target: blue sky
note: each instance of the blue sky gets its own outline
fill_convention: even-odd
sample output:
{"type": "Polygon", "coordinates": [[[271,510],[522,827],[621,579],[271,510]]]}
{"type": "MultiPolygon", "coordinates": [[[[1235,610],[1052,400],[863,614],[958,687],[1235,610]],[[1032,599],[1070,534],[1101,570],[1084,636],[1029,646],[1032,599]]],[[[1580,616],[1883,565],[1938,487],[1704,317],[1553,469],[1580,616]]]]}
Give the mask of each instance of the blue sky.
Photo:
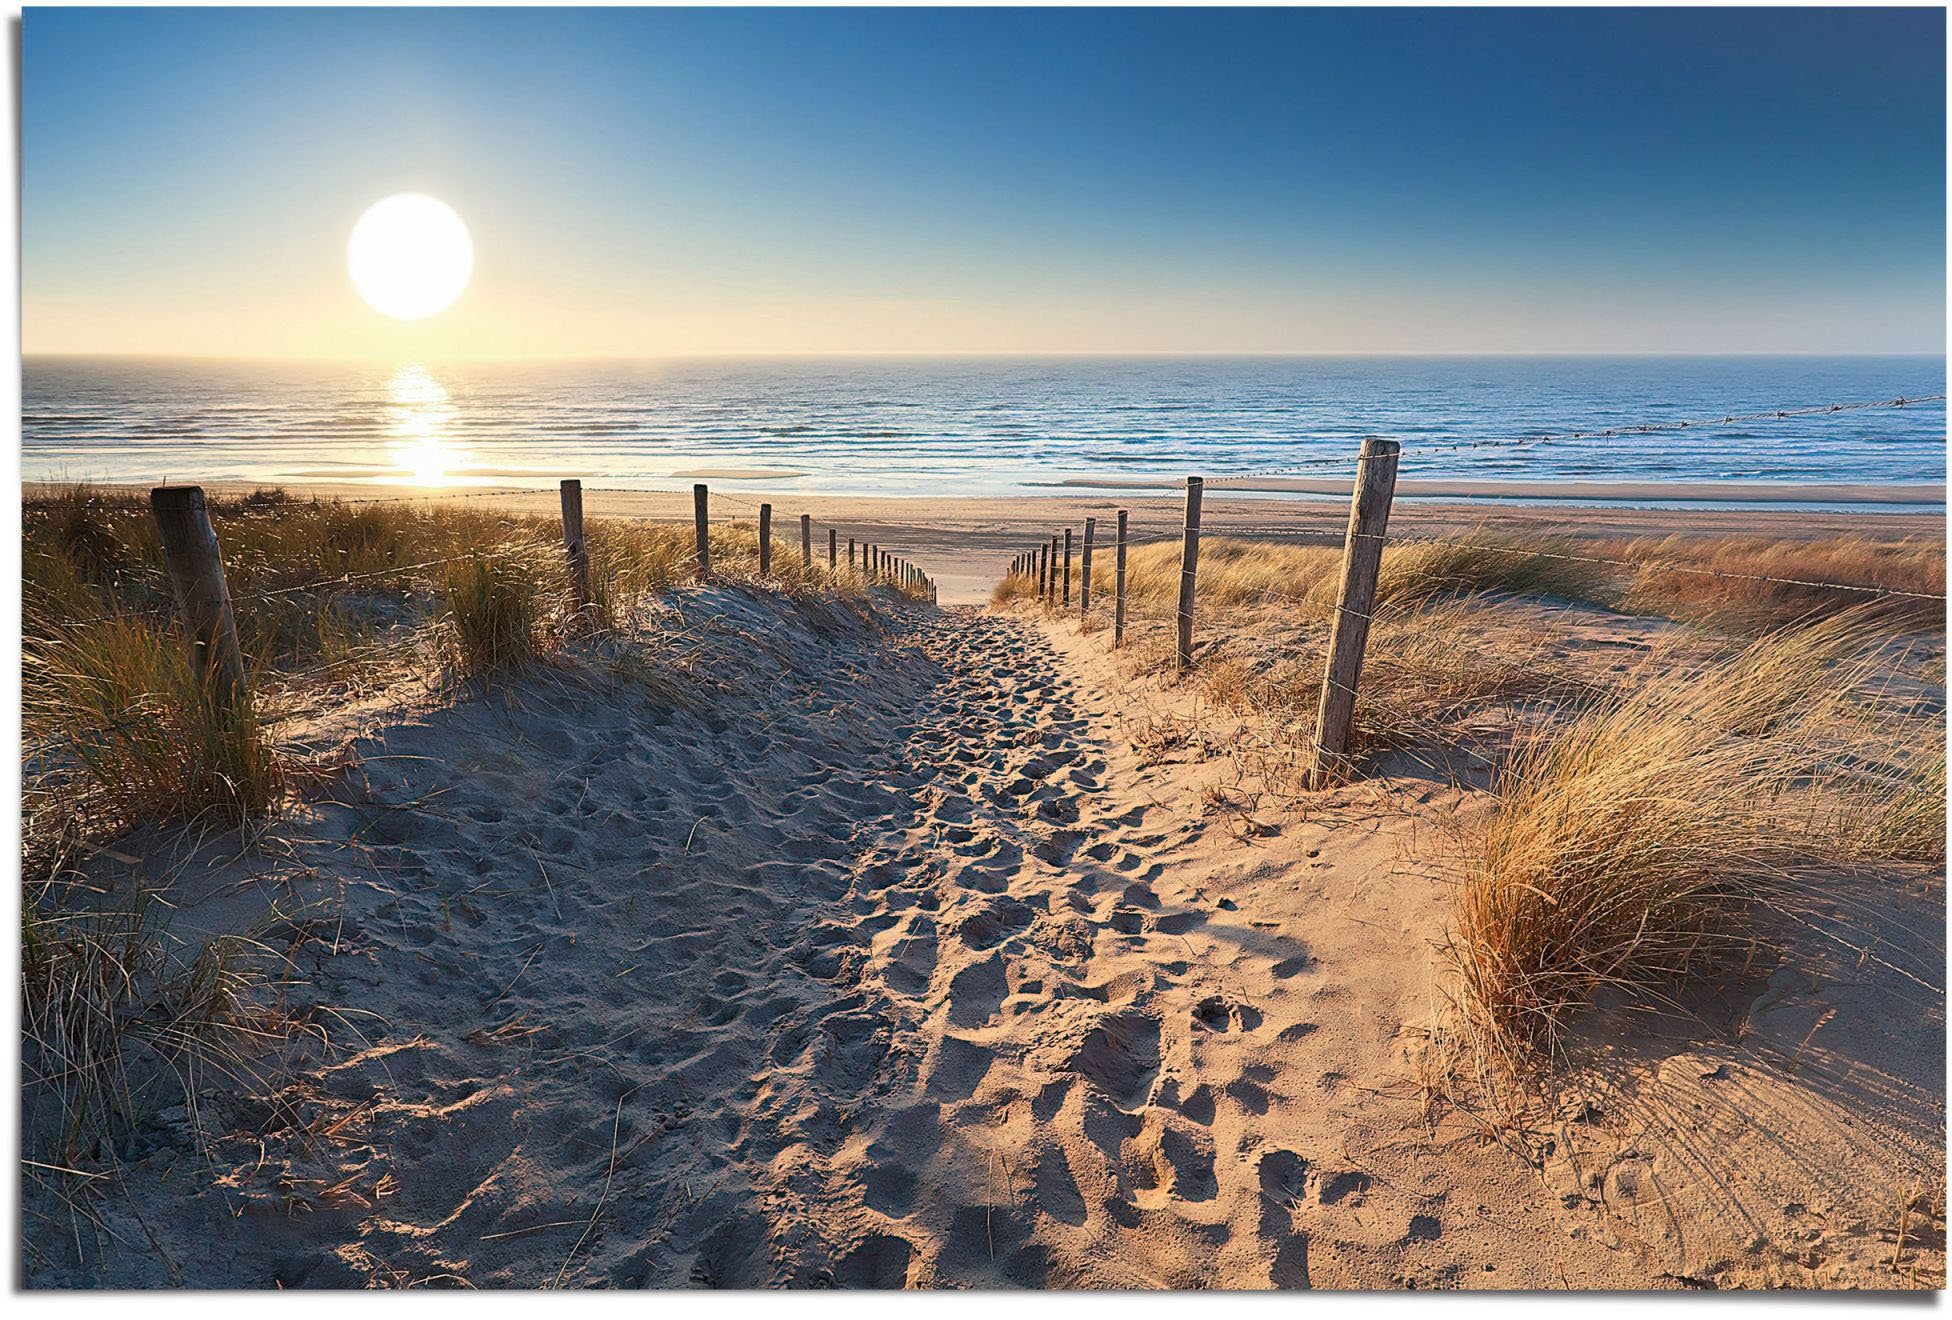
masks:
{"type": "Polygon", "coordinates": [[[23,318],[27,351],[502,356],[711,352],[1846,352],[1944,350],[1944,13],[1933,10],[1092,11],[28,10],[23,25],[23,318]],[[369,202],[408,189],[450,202],[475,234],[477,276],[458,304],[430,322],[389,323],[358,300],[344,274],[345,233],[369,202]]]}

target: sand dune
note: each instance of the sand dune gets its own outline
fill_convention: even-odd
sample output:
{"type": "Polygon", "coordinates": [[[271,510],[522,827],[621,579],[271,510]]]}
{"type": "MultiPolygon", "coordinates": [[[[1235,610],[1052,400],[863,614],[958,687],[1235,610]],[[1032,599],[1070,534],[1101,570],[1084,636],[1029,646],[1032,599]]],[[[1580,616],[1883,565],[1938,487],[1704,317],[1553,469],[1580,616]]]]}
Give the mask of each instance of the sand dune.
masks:
{"type": "MultiPolygon", "coordinates": [[[[1854,1172],[1929,1153],[1944,1131],[1914,1024],[1896,1024],[1878,1053],[1824,1063],[1851,1084],[1813,1088],[1792,1068],[1756,1069],[1751,1052],[1675,1041],[1624,1103],[1535,1168],[1454,1116],[1434,1124],[1416,1070],[1444,916],[1442,884],[1405,862],[1427,822],[1470,806],[1464,788],[1419,788],[1411,810],[1380,812],[1362,786],[1250,825],[1199,805],[1218,765],[1211,748],[1146,742],[1141,725],[1188,695],[1115,684],[1099,639],[1015,616],[879,604],[873,617],[727,589],[678,593],[687,677],[641,669],[630,646],[583,656],[502,694],[334,713],[306,730],[316,748],[343,746],[348,767],[310,807],[237,856],[235,839],[149,865],[177,873],[178,930],[263,928],[300,974],[293,1008],[334,1042],[261,1062],[287,1079],[271,1104],[216,1078],[140,1132],[122,1190],[97,1203],[106,1234],[60,1221],[31,1239],[30,1286],[260,1286],[1647,1287],[1765,1280],[1784,1219],[1832,1283],[1872,1280],[1880,1226],[1854,1172]],[[1671,1147],[1706,1139],[1738,1154],[1746,1181],[1732,1203],[1711,1185],[1728,1161],[1677,1164],[1671,1147]],[[1873,1065],[1884,1079],[1874,1122],[1859,1105],[1873,1065]]],[[[1814,1012],[1877,1013],[1890,987],[1840,967],[1841,995],[1772,982],[1753,1012],[1763,1039],[1789,1053],[1814,1012]]]]}

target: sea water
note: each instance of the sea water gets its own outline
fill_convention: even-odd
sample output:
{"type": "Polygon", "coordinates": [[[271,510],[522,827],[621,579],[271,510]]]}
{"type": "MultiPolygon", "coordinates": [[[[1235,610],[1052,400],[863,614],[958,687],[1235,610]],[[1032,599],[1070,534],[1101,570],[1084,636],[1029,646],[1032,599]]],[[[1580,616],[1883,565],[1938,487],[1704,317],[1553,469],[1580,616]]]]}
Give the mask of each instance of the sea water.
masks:
{"type": "Polygon", "coordinates": [[[23,477],[38,480],[411,483],[429,488],[551,484],[564,474],[623,489],[674,489],[705,473],[717,488],[920,496],[1046,494],[1093,483],[1175,482],[1189,472],[1219,478],[1300,465],[1299,475],[1332,476],[1370,433],[1402,441],[1404,478],[1467,478],[1519,484],[1507,497],[1551,498],[1558,482],[1944,484],[1947,416],[1942,402],[1579,439],[1564,434],[1944,392],[1944,357],[901,358],[704,359],[615,362],[349,364],[117,358],[29,358],[23,365],[23,477]]]}

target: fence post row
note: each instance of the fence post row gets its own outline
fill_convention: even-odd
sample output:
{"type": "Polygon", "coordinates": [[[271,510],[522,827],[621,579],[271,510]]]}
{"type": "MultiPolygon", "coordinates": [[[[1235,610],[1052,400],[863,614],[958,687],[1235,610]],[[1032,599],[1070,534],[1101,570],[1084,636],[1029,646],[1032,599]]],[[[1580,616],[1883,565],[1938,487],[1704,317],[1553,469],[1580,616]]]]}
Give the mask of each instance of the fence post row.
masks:
{"type": "Polygon", "coordinates": [[[1087,516],[1083,537],[1080,570],[1080,615],[1088,614],[1090,606],[1091,575],[1093,548],[1096,518],[1087,516]]]}
{"type": "Polygon", "coordinates": [[[762,503],[759,507],[758,530],[759,558],[759,570],[762,577],[771,575],[771,533],[772,507],[770,503],[762,503]]]}
{"type": "Polygon", "coordinates": [[[711,569],[710,560],[708,509],[708,488],[704,483],[694,484],[694,508],[696,539],[696,576],[700,584],[708,581],[711,569]]]}
{"type": "Polygon", "coordinates": [[[1311,787],[1325,787],[1346,768],[1352,734],[1355,703],[1400,455],[1399,442],[1368,436],[1363,442],[1352,497],[1342,574],[1326,662],[1317,721],[1311,787]]]}
{"type": "Polygon", "coordinates": [[[187,634],[197,675],[221,710],[233,715],[250,712],[251,701],[219,544],[209,518],[205,494],[200,486],[160,486],[152,489],[150,501],[173,593],[187,634]]]}
{"type": "Polygon", "coordinates": [[[1115,606],[1113,646],[1115,650],[1122,646],[1126,609],[1127,517],[1127,510],[1120,509],[1117,514],[1115,558],[1115,606]]]}
{"type": "Polygon", "coordinates": [[[1192,665],[1192,635],[1200,530],[1200,514],[1204,478],[1190,475],[1186,480],[1185,509],[1180,587],[1177,616],[1177,638],[1176,661],[1178,670],[1184,671],[1192,665]]]}
{"type": "Polygon", "coordinates": [[[572,610],[577,613],[587,610],[591,603],[590,568],[585,534],[581,482],[577,479],[563,479],[560,484],[563,535],[567,559],[572,610]]]}

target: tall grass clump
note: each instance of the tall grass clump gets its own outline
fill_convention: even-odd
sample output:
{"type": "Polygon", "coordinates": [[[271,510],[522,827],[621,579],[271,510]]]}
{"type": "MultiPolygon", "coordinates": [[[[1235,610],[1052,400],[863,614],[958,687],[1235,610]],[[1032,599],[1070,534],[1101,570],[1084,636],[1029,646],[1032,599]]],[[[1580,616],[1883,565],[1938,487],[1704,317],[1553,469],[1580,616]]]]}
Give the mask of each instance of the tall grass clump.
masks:
{"type": "Polygon", "coordinates": [[[98,906],[72,904],[57,884],[29,892],[23,904],[21,938],[23,1142],[41,1160],[73,1165],[111,1158],[115,1142],[156,1105],[193,1095],[211,1073],[236,1077],[253,1070],[249,1058],[261,1043],[284,1031],[270,1009],[270,953],[255,941],[223,935],[198,947],[175,943],[156,923],[159,904],[142,892],[127,902],[98,906]]]}
{"type": "Polygon", "coordinates": [[[1657,1002],[1690,977],[1743,964],[1765,943],[1766,916],[1803,905],[1802,872],[1824,851],[1824,841],[1810,836],[1810,795],[1821,780],[1821,755],[1864,662],[1872,621],[1847,617],[1770,636],[1720,660],[1636,680],[1557,732],[1541,731],[1520,742],[1497,785],[1490,817],[1463,836],[1450,951],[1458,976],[1457,1004],[1474,1037],[1509,1059],[1557,1044],[1568,1018],[1602,987],[1657,1002]]]}
{"type": "Polygon", "coordinates": [[[480,679],[517,672],[535,663],[548,649],[547,627],[549,612],[545,586],[529,556],[475,552],[445,566],[444,582],[448,647],[453,667],[463,678],[480,679]]]}
{"type": "MultiPolygon", "coordinates": [[[[1385,546],[1376,589],[1377,604],[1402,604],[1473,593],[1552,596],[1608,605],[1618,598],[1607,566],[1588,562],[1577,550],[1563,543],[1477,536],[1467,540],[1439,542],[1409,540],[1385,546]]],[[[1334,582],[1326,586],[1328,604],[1333,604],[1334,582]]]]}
{"type": "Polygon", "coordinates": [[[990,602],[993,607],[1003,608],[1022,603],[1031,603],[1037,601],[1037,580],[1035,574],[1013,571],[1006,574],[992,589],[990,602]]]}
{"type": "Polygon", "coordinates": [[[1897,776],[1860,777],[1849,789],[1838,819],[1838,836],[1864,855],[1925,863],[1943,868],[1947,857],[1947,758],[1943,747],[1910,772],[1897,776]]]}
{"type": "Polygon", "coordinates": [[[108,804],[113,822],[124,828],[147,821],[214,818],[233,824],[267,809],[282,790],[283,772],[249,700],[233,704],[217,699],[218,685],[201,674],[184,639],[174,631],[141,618],[111,617],[67,630],[56,643],[28,646],[24,659],[28,683],[61,716],[52,756],[80,765],[108,804]]]}

